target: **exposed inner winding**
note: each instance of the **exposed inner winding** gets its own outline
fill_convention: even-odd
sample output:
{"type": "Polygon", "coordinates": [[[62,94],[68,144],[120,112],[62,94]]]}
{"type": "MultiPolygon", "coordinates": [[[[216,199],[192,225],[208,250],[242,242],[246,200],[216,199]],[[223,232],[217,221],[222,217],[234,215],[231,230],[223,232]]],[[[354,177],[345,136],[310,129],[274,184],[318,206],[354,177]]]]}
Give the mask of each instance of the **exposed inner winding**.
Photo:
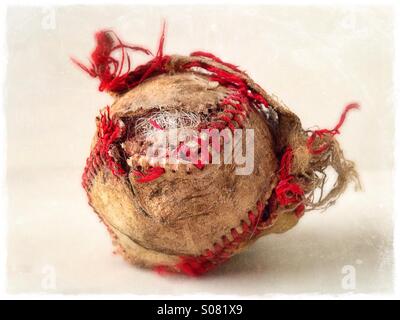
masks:
{"type": "Polygon", "coordinates": [[[137,117],[124,119],[124,123],[126,123],[126,139],[121,145],[126,157],[127,164],[132,168],[141,170],[151,166],[164,166],[167,161],[171,161],[172,156],[176,160],[176,164],[187,164],[191,163],[191,159],[186,156],[186,152],[197,153],[199,146],[197,140],[199,136],[199,129],[200,125],[206,125],[210,118],[210,114],[203,114],[191,112],[179,111],[169,111],[153,110],[145,115],[137,117]]]}

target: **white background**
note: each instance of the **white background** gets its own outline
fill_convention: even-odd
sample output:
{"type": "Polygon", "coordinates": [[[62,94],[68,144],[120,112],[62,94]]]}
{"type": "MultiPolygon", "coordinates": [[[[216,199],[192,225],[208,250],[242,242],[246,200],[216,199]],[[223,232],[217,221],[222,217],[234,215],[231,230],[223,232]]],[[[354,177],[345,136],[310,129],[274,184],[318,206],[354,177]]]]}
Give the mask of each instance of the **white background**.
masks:
{"type": "Polygon", "coordinates": [[[232,7],[90,7],[47,8],[11,8],[8,12],[7,23],[8,61],[5,88],[5,105],[7,130],[8,246],[7,275],[9,292],[172,294],[203,293],[242,295],[263,295],[281,293],[391,293],[393,283],[392,258],[392,186],[394,110],[392,72],[394,55],[392,9],[379,7],[232,7]],[[363,110],[350,114],[339,138],[347,157],[356,161],[364,187],[364,192],[356,193],[350,188],[334,207],[323,213],[311,213],[305,216],[296,228],[282,235],[273,235],[260,240],[246,252],[207,276],[197,279],[175,276],[165,278],[148,271],[135,268],[113,255],[108,235],[87,204],[86,197],[80,185],[80,179],[94,129],[94,119],[99,109],[113,100],[105,94],[97,91],[98,83],[75,68],[69,61],[70,54],[85,60],[93,48],[93,33],[100,28],[112,28],[126,41],[156,49],[163,18],[168,22],[166,52],[186,54],[199,49],[212,52],[226,60],[239,65],[268,91],[275,93],[299,115],[305,128],[318,124],[321,128],[334,126],[344,105],[353,100],[360,102],[363,110]],[[356,270],[356,285],[354,289],[343,287],[343,271],[350,269],[356,270]]]}

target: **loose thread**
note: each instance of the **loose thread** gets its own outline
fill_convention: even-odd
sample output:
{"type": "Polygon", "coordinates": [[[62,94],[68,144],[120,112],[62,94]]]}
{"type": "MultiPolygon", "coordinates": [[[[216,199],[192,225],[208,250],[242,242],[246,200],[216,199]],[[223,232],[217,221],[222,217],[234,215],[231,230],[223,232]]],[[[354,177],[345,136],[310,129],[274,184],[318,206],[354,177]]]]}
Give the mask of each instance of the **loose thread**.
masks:
{"type": "Polygon", "coordinates": [[[91,76],[100,80],[99,91],[107,91],[120,94],[129,90],[135,87],[151,76],[166,72],[164,67],[170,57],[163,55],[163,48],[165,36],[165,23],[164,25],[160,39],[157,53],[155,57],[147,63],[139,66],[132,70],[131,59],[127,51],[140,52],[146,55],[152,55],[151,51],[141,46],[130,45],[123,42],[113,31],[107,30],[97,32],[95,36],[96,42],[96,46],[91,55],[90,66],[86,66],[75,58],[70,58],[74,63],[91,76]],[[112,56],[117,50],[120,54],[119,59],[112,56]]]}
{"type": "Polygon", "coordinates": [[[325,142],[315,148],[314,145],[318,137],[320,140],[322,137],[327,135],[332,137],[340,133],[339,129],[341,128],[344,122],[349,111],[360,108],[359,104],[355,103],[351,103],[345,107],[336,126],[332,130],[326,129],[316,130],[312,132],[311,136],[307,140],[307,147],[310,154],[316,155],[320,154],[324,152],[329,148],[330,144],[329,142],[325,142]]]}
{"type": "Polygon", "coordinates": [[[121,135],[121,129],[118,124],[113,121],[110,117],[110,109],[107,105],[105,113],[100,113],[101,117],[98,126],[98,136],[100,140],[101,144],[100,151],[101,155],[105,158],[107,165],[114,175],[118,176],[122,175],[126,173],[121,164],[117,163],[114,159],[109,153],[110,147],[121,135]]]}

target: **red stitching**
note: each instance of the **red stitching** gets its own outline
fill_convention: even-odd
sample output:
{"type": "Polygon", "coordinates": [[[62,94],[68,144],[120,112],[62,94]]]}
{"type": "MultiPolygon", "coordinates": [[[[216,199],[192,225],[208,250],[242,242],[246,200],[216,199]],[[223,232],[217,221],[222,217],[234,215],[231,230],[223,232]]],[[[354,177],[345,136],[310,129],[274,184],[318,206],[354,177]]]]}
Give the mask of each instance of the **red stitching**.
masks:
{"type": "MultiPolygon", "coordinates": [[[[138,51],[150,55],[150,51],[144,48],[125,44],[111,31],[101,31],[96,34],[97,45],[91,55],[90,68],[72,58],[73,62],[93,77],[100,78],[99,91],[106,90],[117,93],[123,93],[135,87],[146,79],[167,72],[166,67],[170,60],[169,56],[163,56],[163,49],[165,29],[164,25],[156,56],[150,61],[131,70],[131,60],[126,50],[138,51]],[[119,49],[121,54],[119,59],[113,58],[112,53],[119,49]],[[127,71],[123,72],[124,67],[127,71]]],[[[233,131],[238,127],[242,128],[244,120],[248,117],[253,107],[259,109],[263,105],[268,108],[268,103],[262,95],[251,90],[243,79],[236,75],[202,61],[193,61],[183,65],[183,71],[188,70],[194,67],[199,67],[211,73],[210,80],[215,81],[229,89],[232,93],[220,102],[219,106],[222,111],[217,114],[212,122],[207,125],[208,129],[216,129],[221,130],[228,128],[233,131]]],[[[249,211],[248,216],[250,223],[241,222],[242,230],[241,234],[236,228],[231,229],[232,241],[226,236],[221,237],[221,243],[214,244],[212,250],[208,249],[201,255],[197,257],[181,256],[181,262],[176,265],[177,270],[190,275],[199,275],[212,269],[229,259],[234,252],[241,244],[260,232],[259,221],[263,219],[264,205],[258,201],[256,213],[249,211]]],[[[101,167],[105,165],[117,176],[127,174],[122,166],[109,154],[111,146],[122,136],[122,130],[117,123],[110,119],[108,106],[105,113],[101,117],[98,128],[99,138],[88,159],[82,177],[82,185],[88,191],[94,179],[101,167]]],[[[294,212],[298,218],[304,214],[305,206],[302,202],[304,197],[304,191],[296,181],[296,177],[290,173],[293,159],[293,150],[288,146],[280,161],[279,181],[268,201],[268,208],[269,215],[266,221],[262,221],[263,228],[271,225],[277,217],[278,206],[296,205],[294,212]]],[[[324,142],[318,146],[314,146],[319,139],[326,135],[334,136],[338,133],[345,120],[348,111],[359,108],[358,104],[354,103],[347,106],[342,114],[338,123],[332,130],[325,129],[312,131],[307,140],[307,146],[310,154],[319,154],[326,151],[330,146],[329,142],[324,142]]],[[[133,170],[138,182],[148,182],[154,180],[166,172],[162,167],[152,167],[144,172],[133,170]]],[[[191,56],[205,57],[224,65],[237,72],[241,72],[237,66],[225,62],[210,53],[198,51],[191,54],[191,56]]],[[[169,266],[157,266],[156,271],[163,272],[170,270],[169,266]]],[[[204,168],[203,159],[193,164],[200,169],[204,168]]],[[[106,224],[114,240],[119,239],[106,224]]],[[[220,151],[220,146],[213,146],[216,150],[220,151]]],[[[125,255],[126,251],[120,247],[121,252],[125,255]]]]}
{"type": "MultiPolygon", "coordinates": [[[[262,226],[264,228],[272,225],[278,216],[277,210],[279,205],[283,207],[291,204],[295,204],[294,213],[298,219],[304,214],[305,206],[302,202],[303,201],[304,191],[295,181],[295,177],[291,173],[293,154],[292,148],[288,146],[280,161],[279,178],[278,183],[268,201],[267,209],[261,202],[257,202],[257,212],[249,211],[248,214],[249,224],[244,221],[241,224],[242,230],[241,234],[236,228],[232,228],[230,232],[233,240],[229,240],[226,235],[221,237],[222,246],[218,243],[214,244],[212,250],[206,249],[200,256],[184,256],[180,257],[181,261],[174,266],[175,270],[186,274],[190,276],[199,276],[213,269],[230,258],[239,245],[246,242],[252,237],[258,235],[261,230],[259,222],[263,218],[262,215],[266,208],[270,213],[266,221],[263,221],[262,226]]],[[[159,266],[154,269],[159,271],[174,270],[167,266],[159,266]]]]}
{"type": "MultiPolygon", "coordinates": [[[[98,124],[98,141],[87,159],[85,168],[82,177],[82,186],[87,190],[91,185],[101,166],[104,164],[108,167],[115,176],[121,176],[126,174],[126,172],[121,164],[115,161],[115,160],[109,153],[111,146],[118,140],[122,138],[123,131],[117,123],[110,118],[110,109],[107,105],[105,112],[100,114],[100,120],[98,124]]],[[[160,167],[155,167],[143,172],[137,170],[133,170],[133,174],[138,177],[137,182],[143,183],[152,181],[162,175],[166,171],[160,167]]]]}
{"type": "MultiPolygon", "coordinates": [[[[216,120],[209,124],[209,127],[221,130],[228,128],[233,131],[236,129],[235,123],[239,128],[243,128],[243,120],[248,117],[248,113],[252,110],[247,108],[247,105],[254,106],[259,109],[261,104],[268,108],[268,103],[265,98],[261,95],[252,91],[245,82],[245,81],[238,76],[208,64],[202,61],[193,61],[185,64],[183,67],[184,71],[196,67],[201,68],[212,73],[209,77],[211,81],[216,81],[222,85],[232,90],[233,93],[221,101],[219,105],[222,109],[222,113],[218,116],[216,120]]],[[[222,64],[222,60],[209,53],[201,52],[195,52],[192,56],[204,56],[209,58],[222,64]]],[[[235,65],[233,70],[240,72],[235,65]]],[[[223,63],[224,65],[229,66],[229,64],[223,63]]]]}
{"type": "MultiPolygon", "coordinates": [[[[258,222],[263,211],[261,203],[257,202],[257,215],[250,211],[248,215],[251,224],[248,224],[243,221],[241,225],[243,230],[241,234],[235,228],[231,229],[231,234],[234,240],[230,240],[224,235],[221,239],[223,246],[217,243],[213,246],[213,251],[209,249],[205,250],[203,254],[197,257],[181,257],[181,262],[174,266],[177,270],[191,276],[199,276],[213,269],[220,264],[228,260],[234,251],[243,242],[249,241],[243,237],[250,235],[256,235],[260,232],[257,228],[258,222]]],[[[296,181],[296,177],[291,173],[293,158],[293,150],[289,145],[281,158],[279,173],[279,180],[269,201],[268,208],[271,213],[267,221],[262,225],[267,226],[272,225],[273,221],[277,218],[277,211],[278,205],[283,207],[288,205],[295,204],[294,213],[298,219],[305,213],[305,206],[302,202],[304,198],[304,191],[296,181]]],[[[325,146],[314,149],[310,149],[315,140],[315,136],[320,137],[325,134],[331,134],[332,136],[339,133],[339,129],[343,124],[348,111],[359,108],[358,104],[351,104],[346,107],[334,129],[328,131],[327,129],[314,131],[313,135],[309,137],[307,145],[310,153],[315,154],[317,150],[319,154],[327,149],[325,146]]],[[[219,118],[229,123],[226,118],[221,117],[219,118]]]]}
{"type": "MultiPolygon", "coordinates": [[[[96,46],[91,55],[90,67],[87,67],[72,57],[72,61],[90,75],[100,79],[99,91],[105,90],[118,93],[123,93],[135,87],[146,79],[166,72],[166,66],[171,58],[163,55],[163,48],[165,37],[165,24],[164,24],[156,56],[147,63],[131,70],[131,59],[127,52],[129,50],[143,53],[147,55],[152,54],[149,50],[142,47],[125,44],[113,31],[107,30],[96,33],[96,46]],[[121,56],[117,59],[112,57],[112,53],[119,50],[121,56]],[[124,68],[128,70],[123,72],[124,68]]],[[[261,95],[252,92],[241,78],[237,76],[203,62],[194,61],[185,65],[186,69],[197,65],[213,73],[210,81],[217,81],[235,92],[223,100],[220,104],[223,112],[207,127],[221,130],[228,128],[234,132],[236,126],[243,128],[243,120],[248,117],[249,108],[245,105],[256,102],[263,103],[267,108],[268,104],[261,95]]],[[[114,174],[119,175],[126,174],[123,169],[108,153],[111,143],[121,134],[118,126],[106,127],[108,124],[113,125],[111,121],[104,122],[107,118],[102,116],[101,125],[105,134],[103,138],[103,147],[100,153],[105,159],[108,166],[114,174]],[[110,137],[106,135],[111,129],[115,129],[110,137]]],[[[160,166],[148,172],[134,172],[139,177],[138,182],[149,182],[161,176],[165,171],[160,166]]],[[[222,64],[237,72],[241,72],[237,66],[224,62],[219,58],[210,53],[198,51],[191,54],[191,56],[205,57],[222,64]]],[[[99,154],[94,154],[89,157],[89,162],[84,173],[84,184],[89,185],[87,176],[99,162],[98,158],[99,154]]],[[[205,164],[199,160],[193,163],[195,167],[202,170],[205,164]]]]}
{"type": "MultiPolygon", "coordinates": [[[[237,227],[230,230],[231,240],[225,235],[221,237],[221,243],[215,243],[211,249],[206,249],[200,256],[180,256],[181,261],[174,266],[176,270],[190,276],[198,276],[210,271],[222,263],[226,262],[240,246],[242,244],[248,242],[250,238],[255,236],[261,232],[260,225],[259,223],[265,207],[260,201],[257,204],[257,212],[249,211],[248,216],[250,223],[247,223],[243,220],[241,224],[242,231],[240,232],[237,227]]],[[[161,265],[154,268],[155,271],[164,273],[173,271],[172,267],[161,265]]],[[[277,216],[275,213],[270,215],[267,221],[262,222],[263,227],[272,225],[277,216]]]]}

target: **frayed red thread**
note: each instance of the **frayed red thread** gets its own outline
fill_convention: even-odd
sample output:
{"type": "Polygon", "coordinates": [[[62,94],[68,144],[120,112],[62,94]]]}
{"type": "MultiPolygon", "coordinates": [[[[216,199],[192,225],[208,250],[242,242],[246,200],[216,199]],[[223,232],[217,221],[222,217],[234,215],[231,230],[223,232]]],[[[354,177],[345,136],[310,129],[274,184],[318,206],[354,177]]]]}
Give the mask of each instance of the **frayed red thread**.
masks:
{"type": "Polygon", "coordinates": [[[279,177],[279,181],[275,189],[276,198],[280,206],[287,206],[287,205],[300,203],[303,199],[304,193],[303,189],[295,182],[294,183],[295,177],[291,174],[291,170],[293,158],[293,149],[289,146],[286,150],[281,159],[280,164],[279,177]]]}
{"type": "Polygon", "coordinates": [[[110,108],[107,106],[104,113],[100,112],[100,119],[97,126],[97,130],[98,140],[86,161],[86,163],[82,177],[82,185],[86,191],[90,188],[92,181],[96,176],[102,165],[106,165],[115,176],[120,176],[126,173],[122,166],[114,160],[114,159],[109,153],[111,145],[121,137],[122,131],[118,124],[113,121],[110,117],[110,108]]]}
{"type": "Polygon", "coordinates": [[[136,176],[136,181],[140,183],[144,183],[152,181],[158,178],[165,173],[165,169],[161,167],[152,167],[143,172],[142,172],[138,170],[132,170],[134,175],[136,176]]]}
{"type": "Polygon", "coordinates": [[[117,163],[114,159],[109,153],[110,148],[111,144],[121,136],[121,129],[118,124],[113,121],[110,117],[110,109],[107,105],[105,113],[100,113],[101,117],[98,126],[98,136],[101,143],[100,151],[101,155],[106,161],[107,165],[114,175],[118,176],[122,175],[126,173],[121,164],[117,163]]]}
{"type": "MultiPolygon", "coordinates": [[[[301,202],[304,196],[304,190],[294,181],[295,177],[291,173],[291,169],[293,158],[293,152],[290,146],[288,146],[280,161],[279,181],[275,189],[276,199],[281,206],[285,206],[293,204],[299,204],[295,210],[296,217],[300,217],[304,214],[305,206],[301,202]]],[[[328,135],[333,136],[340,133],[340,129],[344,122],[349,111],[355,109],[359,109],[359,106],[356,102],[351,104],[347,105],[342,113],[338,123],[332,130],[324,129],[314,131],[311,136],[307,140],[307,148],[311,154],[320,154],[329,148],[329,143],[324,143],[315,148],[313,147],[317,138],[320,138],[324,135],[328,135]]]]}
{"type": "Polygon", "coordinates": [[[123,43],[117,35],[112,31],[100,31],[95,34],[96,42],[96,47],[91,55],[90,68],[73,58],[70,59],[92,77],[98,77],[100,80],[99,90],[121,93],[133,88],[148,78],[155,75],[160,74],[165,72],[165,65],[169,59],[167,56],[163,56],[163,48],[165,36],[165,24],[164,24],[156,56],[146,64],[138,66],[133,70],[131,70],[131,59],[128,50],[143,53],[147,55],[152,55],[151,51],[145,48],[138,46],[134,46],[123,43]],[[112,55],[119,50],[120,57],[115,59],[112,55]]]}
{"type": "Polygon", "coordinates": [[[327,129],[316,130],[312,132],[311,136],[307,139],[307,147],[310,153],[315,155],[316,154],[320,154],[324,152],[328,149],[330,144],[326,142],[327,143],[323,143],[317,147],[314,147],[314,144],[317,139],[322,137],[325,135],[329,135],[332,137],[340,133],[339,129],[340,129],[344,122],[349,111],[354,109],[358,109],[360,108],[359,104],[355,103],[354,103],[347,105],[341,115],[339,121],[336,126],[332,129],[331,130],[327,129]]]}

